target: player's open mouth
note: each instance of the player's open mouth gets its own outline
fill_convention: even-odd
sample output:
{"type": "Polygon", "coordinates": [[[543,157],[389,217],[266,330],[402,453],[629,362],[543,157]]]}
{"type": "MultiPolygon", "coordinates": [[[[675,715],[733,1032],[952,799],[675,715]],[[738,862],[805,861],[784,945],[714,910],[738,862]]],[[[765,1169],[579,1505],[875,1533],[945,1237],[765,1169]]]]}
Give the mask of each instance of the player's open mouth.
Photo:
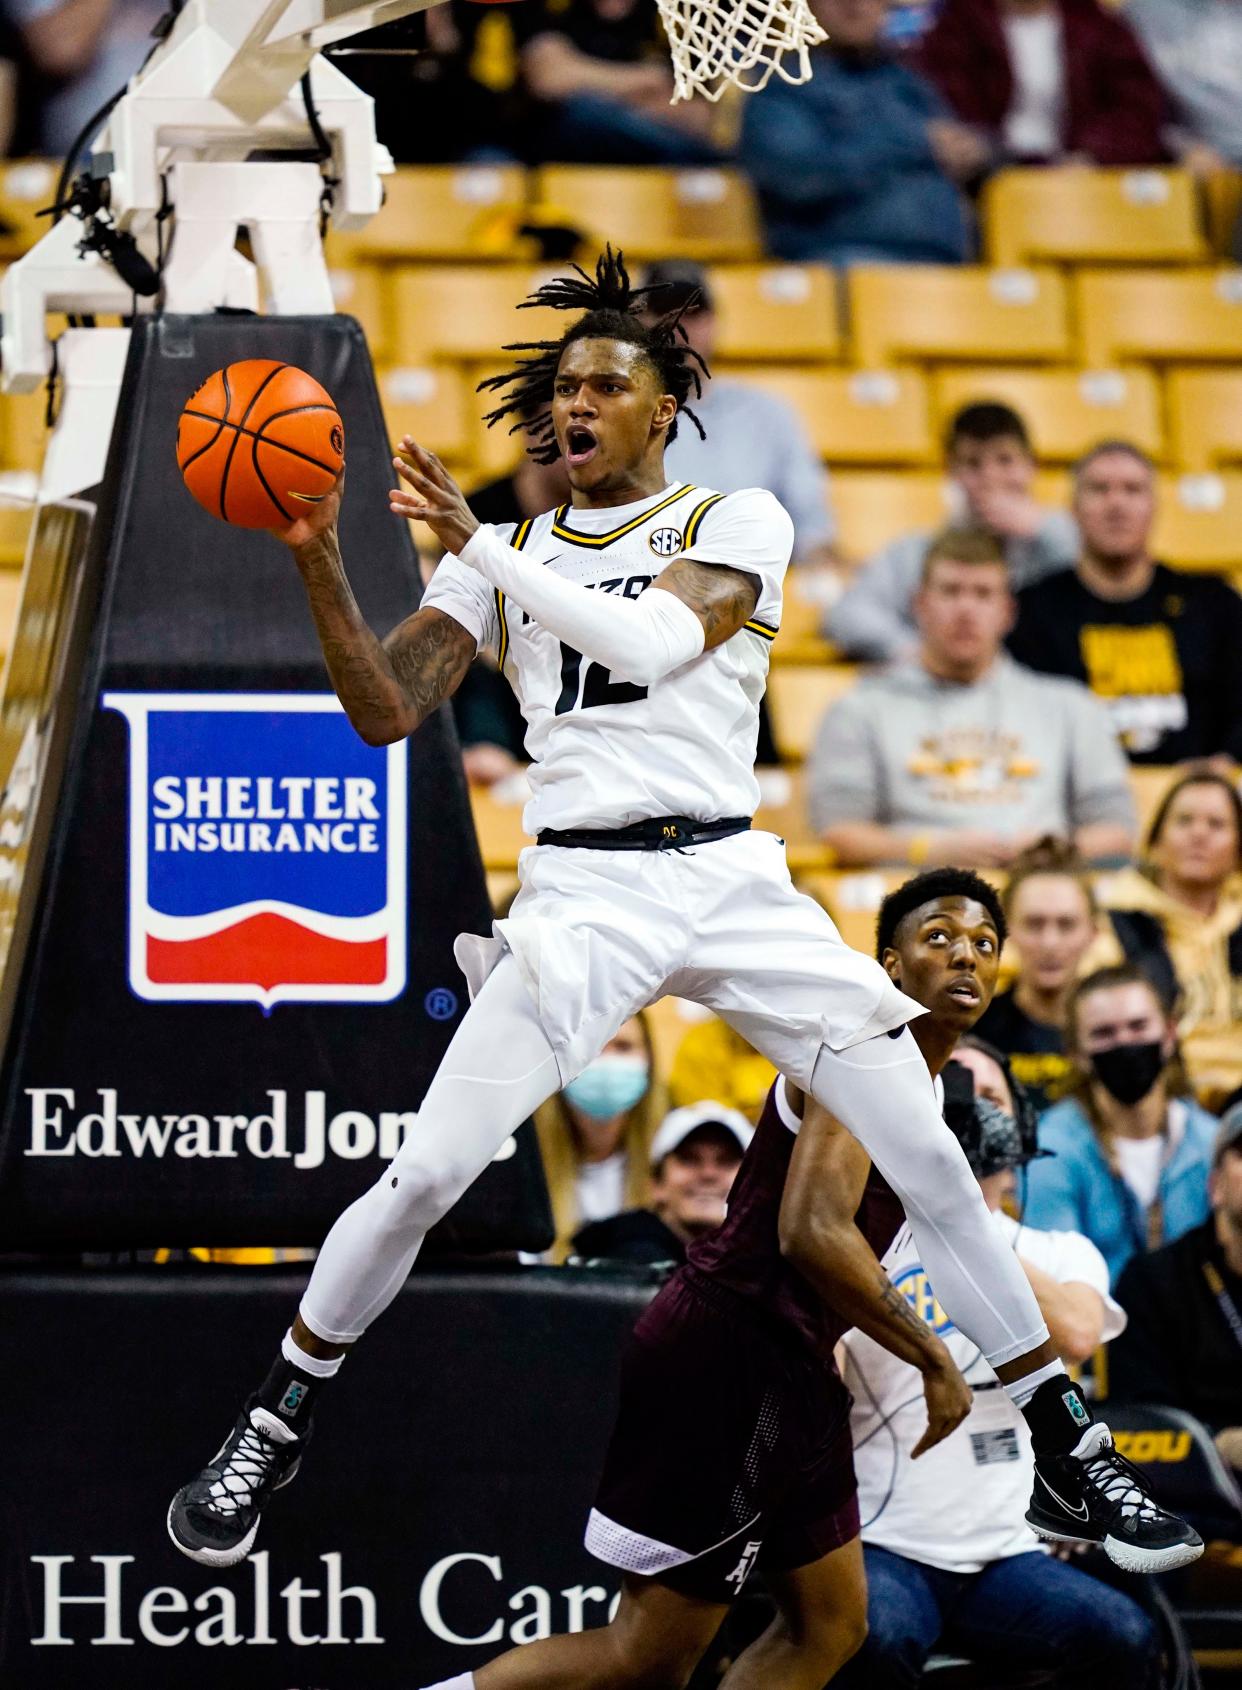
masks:
{"type": "Polygon", "coordinates": [[[980,994],[978,988],[972,981],[962,980],[955,983],[948,988],[948,995],[963,1004],[972,1007],[980,1001],[980,994]]]}
{"type": "Polygon", "coordinates": [[[578,467],[588,462],[596,452],[598,443],[590,430],[584,427],[575,425],[568,429],[566,436],[565,458],[569,467],[578,467]]]}

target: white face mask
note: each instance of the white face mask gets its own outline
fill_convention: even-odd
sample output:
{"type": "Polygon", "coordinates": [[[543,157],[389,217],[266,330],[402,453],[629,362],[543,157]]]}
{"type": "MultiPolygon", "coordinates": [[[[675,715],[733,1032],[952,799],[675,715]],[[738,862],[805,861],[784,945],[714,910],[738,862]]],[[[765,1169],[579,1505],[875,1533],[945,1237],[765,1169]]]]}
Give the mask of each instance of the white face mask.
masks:
{"type": "Polygon", "coordinates": [[[563,1095],[575,1108],[594,1119],[606,1120],[625,1112],[637,1104],[647,1091],[649,1082],[649,1065],[645,1056],[605,1053],[596,1058],[573,1080],[563,1088],[563,1095]]]}

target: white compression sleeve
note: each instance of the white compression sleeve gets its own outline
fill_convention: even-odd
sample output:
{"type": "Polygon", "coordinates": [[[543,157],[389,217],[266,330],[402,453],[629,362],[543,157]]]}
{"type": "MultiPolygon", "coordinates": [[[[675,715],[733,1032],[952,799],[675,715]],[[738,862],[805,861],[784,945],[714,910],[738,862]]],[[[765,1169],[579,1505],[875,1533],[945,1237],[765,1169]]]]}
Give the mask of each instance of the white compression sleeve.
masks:
{"type": "Polygon", "coordinates": [[[901,1199],[928,1277],[945,1312],[995,1368],[1037,1349],[1049,1336],[1037,1300],[1012,1248],[992,1221],[962,1149],[941,1115],[925,1061],[907,1026],[897,1037],[883,1034],[840,1052],[821,1047],[812,1076],[811,1093],[865,1146],[875,1166],[901,1199]]]}
{"type": "Polygon", "coordinates": [[[671,592],[646,590],[634,599],[590,589],[565,579],[502,541],[491,525],[482,524],[459,554],[459,561],[476,570],[541,625],[566,644],[631,683],[648,686],[703,652],[705,635],[699,617],[671,592]]]}
{"type": "Polygon", "coordinates": [[[328,1343],[352,1343],[395,1297],[409,1273],[425,1235],[484,1170],[509,1135],[560,1085],[559,1068],[514,958],[506,954],[488,977],[453,1037],[419,1109],[414,1127],[375,1184],[339,1216],[324,1242],[302,1300],[300,1314],[311,1332],[328,1343]]]}

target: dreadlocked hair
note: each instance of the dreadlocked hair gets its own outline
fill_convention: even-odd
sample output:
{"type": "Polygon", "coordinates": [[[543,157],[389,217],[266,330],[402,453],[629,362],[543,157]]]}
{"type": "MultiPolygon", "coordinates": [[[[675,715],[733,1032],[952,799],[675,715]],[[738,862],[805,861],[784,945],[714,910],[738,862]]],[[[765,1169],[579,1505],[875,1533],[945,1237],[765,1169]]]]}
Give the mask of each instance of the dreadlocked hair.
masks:
{"type": "MultiPolygon", "coordinates": [[[[554,435],[551,407],[560,360],[568,346],[587,337],[619,341],[638,347],[659,378],[662,390],[676,398],[678,414],[689,418],[703,439],[706,433],[687,401],[701,397],[703,378],[711,375],[704,360],[688,343],[681,318],[699,302],[694,293],[676,309],[647,324],[640,316],[663,285],[632,287],[622,254],[608,246],[596,263],[594,280],[576,264],[573,275],[561,276],[541,285],[518,309],[542,307],[583,313],[558,340],[509,344],[502,350],[530,356],[520,357],[514,368],[478,383],[478,392],[506,390],[502,403],[484,416],[489,428],[507,418],[516,418],[507,433],[526,432],[529,437],[528,456],[543,464],[554,463],[560,454],[554,435]]],[[[668,427],[668,443],[677,437],[677,417],[668,427]]]]}

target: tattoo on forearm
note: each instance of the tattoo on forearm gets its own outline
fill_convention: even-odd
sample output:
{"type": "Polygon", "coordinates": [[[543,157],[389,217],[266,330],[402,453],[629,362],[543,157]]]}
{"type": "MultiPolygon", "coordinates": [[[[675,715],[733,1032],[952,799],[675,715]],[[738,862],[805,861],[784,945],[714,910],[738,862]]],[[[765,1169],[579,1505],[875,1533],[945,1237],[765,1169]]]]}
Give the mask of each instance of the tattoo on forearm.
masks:
{"type": "Polygon", "coordinates": [[[476,650],[472,635],[449,617],[430,611],[413,616],[382,644],[362,616],[348,581],[335,535],[330,532],[297,549],[296,556],[333,686],[353,725],[365,737],[401,736],[416,726],[447,697],[464,674],[476,650]]]}
{"type": "Polygon", "coordinates": [[[880,1301],[885,1311],[895,1324],[904,1328],[908,1336],[921,1345],[925,1345],[931,1333],[929,1327],[914,1312],[905,1296],[881,1273],[880,1301]]]}
{"type": "Polygon", "coordinates": [[[476,653],[476,643],[467,630],[449,616],[429,610],[427,619],[415,618],[394,633],[385,646],[393,671],[406,697],[422,719],[439,706],[459,685],[476,653]]]}

